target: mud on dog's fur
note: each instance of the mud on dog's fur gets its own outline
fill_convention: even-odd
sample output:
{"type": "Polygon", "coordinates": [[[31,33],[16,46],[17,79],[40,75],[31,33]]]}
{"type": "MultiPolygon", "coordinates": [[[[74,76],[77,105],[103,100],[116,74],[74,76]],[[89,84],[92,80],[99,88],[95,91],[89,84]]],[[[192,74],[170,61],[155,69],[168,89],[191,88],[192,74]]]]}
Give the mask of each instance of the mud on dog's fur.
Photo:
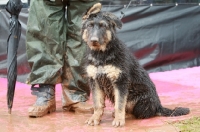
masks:
{"type": "Polygon", "coordinates": [[[86,58],[86,70],[93,96],[94,109],[94,113],[91,118],[86,121],[87,124],[92,125],[96,125],[100,124],[101,117],[102,117],[105,105],[105,98],[107,98],[114,104],[115,116],[112,125],[116,127],[125,125],[125,114],[131,114],[138,118],[148,118],[153,117],[157,115],[166,116],[178,116],[185,115],[189,113],[189,108],[184,108],[178,107],[173,110],[166,108],[162,106],[155,87],[148,74],[138,62],[135,58],[128,50],[124,44],[119,40],[116,34],[116,28],[121,28],[122,26],[121,20],[113,14],[109,12],[103,12],[99,11],[89,15],[83,19],[82,32],[82,36],[83,40],[87,43],[88,47],[86,58]]]}

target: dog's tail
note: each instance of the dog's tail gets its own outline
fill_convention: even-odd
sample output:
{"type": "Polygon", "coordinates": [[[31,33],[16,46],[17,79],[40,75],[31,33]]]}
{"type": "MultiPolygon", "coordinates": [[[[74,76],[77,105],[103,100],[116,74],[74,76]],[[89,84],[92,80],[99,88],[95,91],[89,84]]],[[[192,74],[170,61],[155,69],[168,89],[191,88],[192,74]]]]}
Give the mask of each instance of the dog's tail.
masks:
{"type": "Polygon", "coordinates": [[[167,116],[168,117],[173,116],[177,116],[186,115],[190,113],[190,112],[189,108],[177,107],[175,109],[171,110],[172,109],[162,107],[161,111],[160,112],[161,116],[167,116]]]}

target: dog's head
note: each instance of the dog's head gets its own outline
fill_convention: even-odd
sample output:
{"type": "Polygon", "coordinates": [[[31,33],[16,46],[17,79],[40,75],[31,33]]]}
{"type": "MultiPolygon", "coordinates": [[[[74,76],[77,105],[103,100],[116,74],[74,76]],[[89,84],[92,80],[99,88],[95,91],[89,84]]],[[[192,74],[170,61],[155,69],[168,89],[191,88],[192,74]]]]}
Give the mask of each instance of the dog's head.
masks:
{"type": "Polygon", "coordinates": [[[122,23],[120,19],[116,16],[113,14],[109,12],[105,12],[101,11],[101,4],[99,3],[97,3],[89,9],[88,10],[83,17],[82,28],[82,37],[83,39],[88,45],[91,50],[98,50],[105,51],[106,49],[107,44],[110,42],[116,33],[116,28],[120,28],[119,29],[122,27],[122,23]]]}

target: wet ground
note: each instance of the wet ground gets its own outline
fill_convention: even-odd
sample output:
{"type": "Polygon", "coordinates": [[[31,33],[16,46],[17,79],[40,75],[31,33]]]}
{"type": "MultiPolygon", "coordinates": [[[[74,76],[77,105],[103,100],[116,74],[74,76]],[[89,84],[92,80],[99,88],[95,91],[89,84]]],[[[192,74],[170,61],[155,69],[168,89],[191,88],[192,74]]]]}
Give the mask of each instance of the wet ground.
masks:
{"type": "MultiPolygon", "coordinates": [[[[14,102],[11,116],[8,112],[6,100],[7,88],[7,80],[0,77],[0,132],[40,132],[69,132],[73,131],[80,132],[102,132],[106,131],[113,132],[123,132],[121,131],[131,132],[178,132],[178,128],[176,128],[169,123],[173,121],[184,120],[196,116],[200,116],[200,67],[191,68],[171,71],[166,72],[152,73],[150,75],[157,88],[158,93],[163,106],[170,108],[173,108],[177,106],[188,107],[192,110],[189,115],[177,117],[156,117],[148,119],[144,119],[140,120],[136,119],[127,119],[125,127],[117,128],[113,128],[111,124],[113,119],[112,116],[113,107],[107,100],[105,111],[100,126],[89,126],[84,124],[85,120],[91,116],[91,114],[81,114],[63,111],[61,104],[61,89],[60,85],[57,85],[56,90],[56,99],[57,107],[56,112],[40,118],[29,118],[27,110],[29,106],[33,104],[35,100],[35,96],[32,96],[30,92],[30,86],[19,82],[16,84],[16,88],[14,102]]],[[[89,103],[92,103],[91,99],[89,103]]]]}

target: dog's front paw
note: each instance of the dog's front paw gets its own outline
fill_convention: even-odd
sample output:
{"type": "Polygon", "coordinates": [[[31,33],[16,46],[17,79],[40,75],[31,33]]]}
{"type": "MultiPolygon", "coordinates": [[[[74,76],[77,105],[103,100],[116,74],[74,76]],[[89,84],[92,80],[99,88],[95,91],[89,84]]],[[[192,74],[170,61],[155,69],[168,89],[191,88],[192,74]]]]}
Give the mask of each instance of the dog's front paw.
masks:
{"type": "Polygon", "coordinates": [[[101,124],[100,123],[100,118],[98,118],[94,116],[91,117],[91,118],[85,121],[85,123],[92,126],[97,125],[101,124]]]}
{"type": "Polygon", "coordinates": [[[112,126],[117,127],[119,127],[120,125],[120,127],[125,125],[125,119],[117,119],[115,118],[112,123],[112,126]]]}

